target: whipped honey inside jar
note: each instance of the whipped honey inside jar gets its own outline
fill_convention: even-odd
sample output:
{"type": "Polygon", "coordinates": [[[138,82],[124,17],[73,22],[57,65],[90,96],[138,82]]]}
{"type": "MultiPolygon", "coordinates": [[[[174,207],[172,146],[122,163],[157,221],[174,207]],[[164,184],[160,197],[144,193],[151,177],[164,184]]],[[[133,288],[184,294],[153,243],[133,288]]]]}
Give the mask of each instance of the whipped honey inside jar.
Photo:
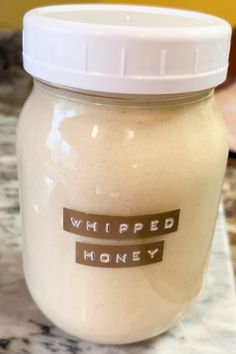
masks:
{"type": "Polygon", "coordinates": [[[34,87],[22,111],[18,128],[17,144],[24,246],[23,258],[25,278],[32,297],[43,313],[55,324],[72,335],[98,343],[121,344],[144,340],[164,332],[181,319],[194,303],[203,285],[212,242],[228,151],[226,135],[222,118],[214,101],[214,88],[226,79],[231,30],[225,21],[209,15],[186,11],[161,8],[117,5],[67,5],[35,9],[25,15],[23,55],[25,68],[34,78],[34,87]]]}

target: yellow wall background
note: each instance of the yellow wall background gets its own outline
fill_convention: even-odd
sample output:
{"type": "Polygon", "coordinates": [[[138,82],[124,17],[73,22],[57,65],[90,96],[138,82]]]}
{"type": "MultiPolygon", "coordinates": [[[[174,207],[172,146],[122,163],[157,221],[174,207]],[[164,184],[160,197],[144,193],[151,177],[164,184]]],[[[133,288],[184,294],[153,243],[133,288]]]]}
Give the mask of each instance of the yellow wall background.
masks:
{"type": "MultiPolygon", "coordinates": [[[[184,8],[194,10],[201,11],[213,14],[224,18],[229,21],[231,25],[236,26],[236,0],[151,0],[147,1],[141,0],[132,1],[134,0],[126,1],[111,1],[82,1],[80,2],[86,3],[94,2],[95,3],[129,3],[151,5],[175,7],[180,8],[184,8]]],[[[72,3],[78,3],[80,1],[54,0],[0,0],[0,27],[2,28],[21,29],[22,23],[22,18],[24,13],[28,10],[35,7],[49,5],[72,3]]]]}

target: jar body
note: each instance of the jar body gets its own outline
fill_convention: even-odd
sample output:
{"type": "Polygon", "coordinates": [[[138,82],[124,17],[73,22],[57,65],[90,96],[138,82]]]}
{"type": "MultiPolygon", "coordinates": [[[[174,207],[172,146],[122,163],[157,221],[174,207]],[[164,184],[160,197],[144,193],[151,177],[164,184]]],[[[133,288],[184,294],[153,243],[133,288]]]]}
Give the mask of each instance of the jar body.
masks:
{"type": "Polygon", "coordinates": [[[206,93],[177,100],[154,102],[104,98],[69,92],[37,83],[23,109],[18,128],[18,161],[24,241],[24,272],[29,289],[35,301],[48,318],[61,328],[73,335],[99,343],[116,344],[130,343],[152,337],[170,328],[192,305],[202,287],[212,240],[227,156],[227,142],[222,120],[215,106],[213,95],[206,93]],[[174,210],[180,210],[178,230],[170,234],[156,236],[143,240],[139,238],[133,240],[125,239],[114,240],[93,238],[67,232],[63,228],[63,207],[87,213],[115,216],[149,215],[174,210]],[[136,244],[164,240],[163,261],[136,267],[112,268],[96,267],[75,263],[75,241],[104,245],[136,244]]]}

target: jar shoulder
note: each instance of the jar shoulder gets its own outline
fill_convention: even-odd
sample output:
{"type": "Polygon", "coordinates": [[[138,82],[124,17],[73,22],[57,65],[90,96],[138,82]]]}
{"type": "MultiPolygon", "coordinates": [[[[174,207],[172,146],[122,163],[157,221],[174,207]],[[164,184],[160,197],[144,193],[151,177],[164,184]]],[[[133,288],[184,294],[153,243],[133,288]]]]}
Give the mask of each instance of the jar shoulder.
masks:
{"type": "Polygon", "coordinates": [[[100,145],[123,149],[133,148],[157,149],[157,145],[164,150],[171,148],[178,150],[186,149],[194,151],[205,146],[209,149],[218,144],[227,145],[226,133],[223,120],[212,96],[207,99],[196,102],[172,106],[140,106],[119,104],[107,105],[96,102],[96,97],[93,101],[74,100],[50,94],[35,87],[24,106],[21,115],[18,129],[21,135],[27,134],[29,144],[31,134],[37,143],[42,144],[45,140],[53,142],[53,137],[58,136],[57,140],[66,141],[75,152],[83,144],[96,147],[100,145]]]}
{"type": "Polygon", "coordinates": [[[18,150],[20,171],[34,182],[43,183],[50,192],[51,184],[63,187],[63,193],[69,193],[68,189],[85,200],[107,197],[108,201],[118,198],[122,198],[126,201],[135,199],[137,203],[142,195],[148,206],[149,201],[155,195],[163,196],[164,201],[166,195],[182,195],[186,193],[191,197],[202,198],[208,189],[212,190],[222,182],[227,155],[227,141],[223,121],[216,107],[213,99],[194,105],[187,105],[171,109],[167,108],[163,110],[158,107],[154,109],[142,109],[122,107],[104,107],[59,99],[43,99],[33,92],[22,112],[18,133],[18,150]],[[201,187],[193,193],[197,185],[201,187]],[[26,171],[30,165],[30,174],[26,171]]]}

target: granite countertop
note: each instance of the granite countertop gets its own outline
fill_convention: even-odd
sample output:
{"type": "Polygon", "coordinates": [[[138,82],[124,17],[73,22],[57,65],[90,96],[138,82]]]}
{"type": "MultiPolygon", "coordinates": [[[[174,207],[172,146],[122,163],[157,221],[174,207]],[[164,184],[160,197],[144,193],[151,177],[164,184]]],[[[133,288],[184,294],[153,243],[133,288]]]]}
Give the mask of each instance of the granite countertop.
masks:
{"type": "Polygon", "coordinates": [[[26,287],[23,276],[21,260],[21,248],[22,244],[18,197],[18,186],[16,168],[15,143],[15,133],[17,117],[0,115],[0,249],[0,354],[47,354],[52,353],[65,354],[69,353],[74,354],[80,353],[97,354],[168,354],[176,353],[187,354],[231,354],[235,353],[236,343],[236,315],[234,281],[227,237],[225,229],[223,207],[220,206],[213,246],[206,283],[200,297],[199,301],[180,323],[169,331],[154,339],[137,344],[117,347],[97,345],[71,337],[55,327],[42,315],[33,302],[26,287]]]}

